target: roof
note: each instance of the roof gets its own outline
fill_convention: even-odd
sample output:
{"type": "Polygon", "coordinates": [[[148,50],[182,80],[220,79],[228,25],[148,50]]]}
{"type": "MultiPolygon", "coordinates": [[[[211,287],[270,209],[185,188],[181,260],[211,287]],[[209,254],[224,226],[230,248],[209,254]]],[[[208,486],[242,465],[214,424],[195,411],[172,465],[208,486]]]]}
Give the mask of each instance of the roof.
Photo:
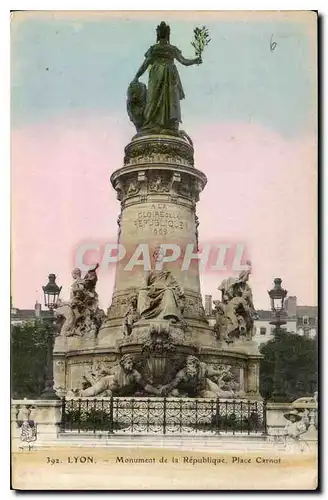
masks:
{"type": "Polygon", "coordinates": [[[257,310],[258,319],[261,320],[272,319],[272,311],[266,310],[257,310]]]}
{"type": "Polygon", "coordinates": [[[11,308],[11,317],[19,319],[20,318],[34,318],[35,316],[35,310],[29,310],[13,308],[12,310],[11,308]]]}
{"type": "Polygon", "coordinates": [[[42,310],[40,311],[41,315],[37,317],[35,309],[23,309],[13,308],[11,309],[11,313],[10,315],[12,320],[33,320],[41,317],[48,317],[50,313],[48,312],[50,311],[42,310]]]}
{"type": "Polygon", "coordinates": [[[318,315],[318,307],[316,306],[308,306],[304,305],[306,306],[297,306],[296,310],[297,312],[297,316],[299,316],[304,317],[302,316],[317,317],[318,315]]]}
{"type": "MultiPolygon", "coordinates": [[[[257,310],[258,320],[272,320],[273,318],[273,314],[271,310],[257,310]]],[[[285,319],[290,319],[292,318],[288,318],[287,314],[285,313],[284,313],[280,316],[285,319]]]]}
{"type": "MultiPolygon", "coordinates": [[[[296,311],[296,317],[301,318],[304,316],[315,317],[317,317],[318,313],[318,307],[316,306],[308,306],[304,305],[306,306],[297,306],[296,311]]],[[[257,310],[258,318],[264,320],[268,319],[272,319],[272,311],[270,310],[257,310]]],[[[291,319],[291,316],[287,318],[291,319]]]]}

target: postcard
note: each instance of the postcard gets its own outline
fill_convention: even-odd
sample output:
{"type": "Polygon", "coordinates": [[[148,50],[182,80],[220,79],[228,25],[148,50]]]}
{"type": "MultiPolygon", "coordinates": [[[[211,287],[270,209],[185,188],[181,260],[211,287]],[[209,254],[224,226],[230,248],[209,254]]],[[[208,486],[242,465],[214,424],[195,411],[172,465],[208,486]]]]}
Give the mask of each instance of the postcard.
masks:
{"type": "Polygon", "coordinates": [[[11,397],[12,488],[16,490],[247,490],[316,490],[318,486],[318,399],[317,206],[317,12],[310,11],[17,11],[11,13],[11,144],[12,158],[11,397]]]}

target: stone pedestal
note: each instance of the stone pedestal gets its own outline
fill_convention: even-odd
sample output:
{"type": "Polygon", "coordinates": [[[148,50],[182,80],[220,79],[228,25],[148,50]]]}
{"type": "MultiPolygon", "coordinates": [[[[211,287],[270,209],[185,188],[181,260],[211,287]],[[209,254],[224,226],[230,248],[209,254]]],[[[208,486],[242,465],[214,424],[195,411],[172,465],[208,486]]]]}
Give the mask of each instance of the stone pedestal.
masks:
{"type": "Polygon", "coordinates": [[[287,403],[267,403],[266,409],[267,409],[266,415],[267,423],[267,427],[268,435],[277,436],[281,435],[286,427],[287,422],[283,415],[292,410],[293,408],[291,404],[286,402],[287,403]]]}
{"type": "Polygon", "coordinates": [[[249,355],[247,363],[247,370],[246,389],[247,393],[251,398],[252,396],[257,397],[259,394],[259,370],[260,356],[249,355]]]}
{"type": "Polygon", "coordinates": [[[62,403],[61,401],[48,400],[25,400],[13,400],[11,408],[11,424],[13,449],[24,448],[31,446],[42,446],[53,445],[57,439],[60,431],[62,403]],[[29,438],[27,433],[27,439],[24,439],[22,430],[24,423],[29,425],[35,427],[35,439],[29,438]]]}
{"type": "Polygon", "coordinates": [[[168,375],[173,376],[183,367],[187,354],[192,354],[216,368],[229,366],[234,377],[235,394],[255,399],[259,398],[259,354],[256,344],[246,339],[229,344],[218,339],[206,318],[200,290],[198,248],[198,219],[196,213],[196,205],[207,181],[206,176],[194,166],[194,151],[191,142],[179,136],[152,135],[134,138],[125,148],[124,166],[113,172],[110,180],[119,200],[121,209],[118,219],[118,242],[125,250],[125,255],[117,264],[114,288],[106,319],[95,338],[83,338],[79,337],[57,338],[54,353],[55,386],[60,395],[71,389],[81,388],[86,371],[97,371],[99,366],[108,368],[117,362],[123,354],[133,354],[138,371],[145,377],[158,382],[163,374],[162,385],[167,381],[168,375]],[[154,252],[162,245],[166,257],[178,252],[170,262],[162,261],[162,270],[169,271],[184,292],[183,321],[174,323],[157,317],[135,321],[130,335],[124,335],[123,322],[130,305],[132,296],[138,297],[138,308],[147,266],[149,270],[155,267],[154,252]],[[156,345],[156,355],[145,348],[154,330],[168,336],[162,346],[156,345]],[[165,351],[167,342],[174,346],[169,352],[165,351]],[[165,366],[171,368],[164,376],[165,366]]]}
{"type": "Polygon", "coordinates": [[[183,270],[183,261],[187,244],[193,253],[197,251],[197,232],[196,203],[206,183],[206,178],[203,173],[194,168],[193,155],[193,147],[185,140],[179,137],[153,136],[145,136],[132,141],[125,149],[124,167],[114,172],[110,178],[121,204],[118,243],[123,244],[127,254],[117,265],[114,291],[108,313],[108,320],[104,328],[99,333],[99,345],[114,349],[122,336],[122,321],[127,308],[129,296],[138,291],[145,273],[144,265],[135,265],[132,270],[128,263],[140,244],[148,245],[151,263],[153,265],[153,253],[160,244],[175,245],[182,251],[176,260],[164,264],[163,269],[169,270],[184,289],[186,300],[184,312],[184,318],[190,327],[191,341],[197,342],[197,328],[202,330],[202,343],[212,343],[212,333],[207,332],[207,325],[200,292],[198,261],[193,259],[187,269],[183,270]]]}

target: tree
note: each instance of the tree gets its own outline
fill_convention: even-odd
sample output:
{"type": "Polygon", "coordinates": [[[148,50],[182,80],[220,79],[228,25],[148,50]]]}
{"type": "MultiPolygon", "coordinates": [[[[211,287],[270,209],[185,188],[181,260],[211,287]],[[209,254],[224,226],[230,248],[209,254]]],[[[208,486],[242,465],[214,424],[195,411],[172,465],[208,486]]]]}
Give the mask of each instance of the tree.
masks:
{"type": "Polygon", "coordinates": [[[273,382],[275,355],[277,350],[280,357],[280,365],[282,368],[282,378],[284,382],[284,391],[287,397],[287,401],[292,401],[300,397],[311,396],[317,389],[317,341],[309,338],[300,336],[294,333],[286,332],[281,334],[281,340],[277,343],[274,339],[260,346],[260,351],[263,356],[260,366],[260,391],[262,396],[266,399],[271,397],[273,386],[273,382]]]}
{"type": "Polygon", "coordinates": [[[40,320],[32,322],[27,322],[21,325],[13,325],[11,331],[11,379],[12,397],[17,399],[22,398],[39,398],[45,383],[45,375],[47,348],[47,325],[40,320]]]}

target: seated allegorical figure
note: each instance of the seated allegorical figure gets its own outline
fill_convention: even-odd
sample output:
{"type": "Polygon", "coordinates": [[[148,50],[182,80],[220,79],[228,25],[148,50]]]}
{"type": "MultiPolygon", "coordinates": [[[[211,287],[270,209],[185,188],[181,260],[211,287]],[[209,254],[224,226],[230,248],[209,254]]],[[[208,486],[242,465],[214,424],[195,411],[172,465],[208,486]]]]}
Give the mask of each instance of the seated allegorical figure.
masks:
{"type": "Polygon", "coordinates": [[[245,337],[250,340],[252,338],[254,323],[256,317],[256,313],[253,302],[252,291],[248,283],[249,277],[251,272],[250,261],[248,261],[249,269],[241,272],[237,278],[231,277],[224,280],[218,288],[221,292],[222,296],[221,302],[217,301],[216,307],[217,311],[217,318],[215,329],[218,338],[231,342],[233,338],[245,337]]]}
{"type": "Polygon", "coordinates": [[[221,388],[224,384],[225,372],[220,372],[209,366],[205,363],[200,361],[196,356],[191,355],[187,356],[185,365],[177,374],[172,382],[164,386],[160,390],[162,395],[200,397],[207,398],[228,397],[233,397],[233,392],[221,388]]]}
{"type": "Polygon", "coordinates": [[[134,367],[133,359],[131,355],[127,354],[122,356],[118,365],[116,365],[111,373],[103,377],[92,386],[80,392],[81,397],[93,397],[102,394],[105,396],[110,396],[115,395],[126,396],[133,395],[138,388],[142,388],[145,392],[156,395],[160,395],[159,391],[142,378],[142,376],[134,367]]]}
{"type": "Polygon", "coordinates": [[[147,273],[145,277],[145,283],[139,291],[138,298],[138,311],[142,319],[151,319],[155,318],[159,319],[170,320],[176,322],[182,321],[182,317],[184,305],[184,290],[174,277],[170,271],[159,270],[155,270],[147,273]]]}
{"type": "Polygon", "coordinates": [[[81,269],[75,268],[72,273],[74,281],[71,287],[70,302],[65,302],[59,301],[57,309],[55,311],[55,315],[61,322],[60,334],[64,336],[82,336],[86,334],[98,335],[97,334],[105,316],[104,312],[98,307],[98,295],[95,289],[97,281],[97,276],[96,271],[99,266],[98,264],[87,272],[83,279],[81,276],[81,269]]]}

